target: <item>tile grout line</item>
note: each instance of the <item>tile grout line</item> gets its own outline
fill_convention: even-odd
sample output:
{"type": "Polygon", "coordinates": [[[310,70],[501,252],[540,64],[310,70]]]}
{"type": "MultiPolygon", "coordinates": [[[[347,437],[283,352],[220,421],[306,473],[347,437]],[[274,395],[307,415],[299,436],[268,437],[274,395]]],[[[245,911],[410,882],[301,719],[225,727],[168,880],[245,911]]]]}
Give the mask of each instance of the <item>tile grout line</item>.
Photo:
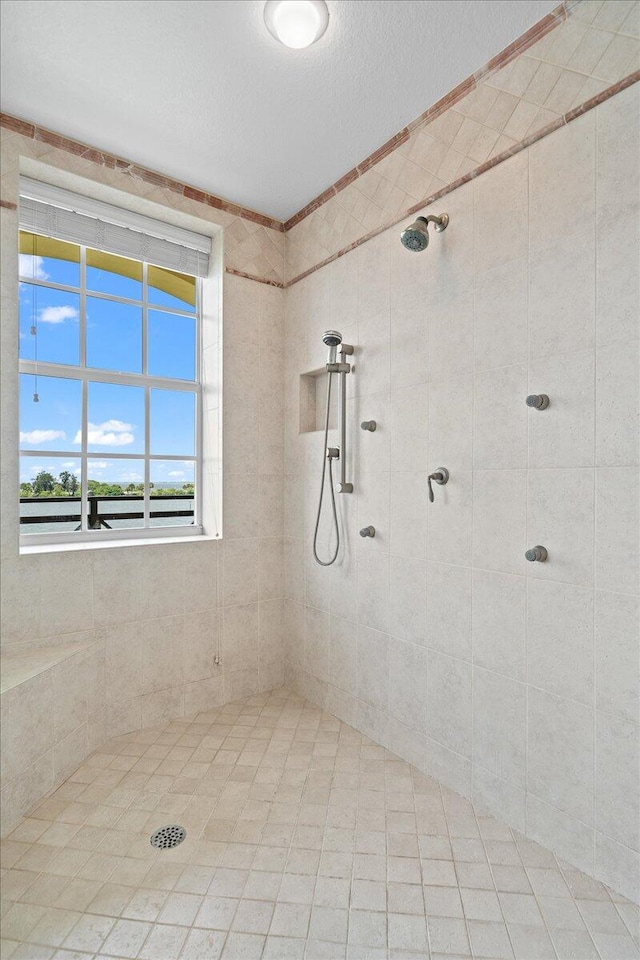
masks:
{"type": "Polygon", "coordinates": [[[594,240],[593,315],[593,337],[594,351],[593,374],[594,419],[593,424],[593,461],[594,465],[592,486],[593,496],[592,595],[591,623],[592,629],[592,702],[593,718],[592,725],[593,747],[593,764],[592,768],[593,786],[591,811],[592,815],[592,854],[591,869],[594,874],[597,854],[597,831],[596,826],[598,761],[597,740],[598,727],[597,718],[597,666],[596,643],[597,551],[597,513],[598,467],[597,441],[598,437],[598,340],[597,336],[598,322],[598,209],[599,193],[598,189],[599,175],[599,119],[601,111],[596,109],[593,135],[594,139],[594,226],[595,236],[594,240]]]}
{"type": "MultiPolygon", "coordinates": [[[[524,641],[525,725],[524,760],[525,769],[524,786],[524,834],[529,836],[529,797],[530,793],[529,776],[529,731],[530,709],[529,672],[529,616],[530,580],[525,567],[524,576],[524,641]]],[[[527,231],[526,292],[526,348],[527,390],[531,389],[531,344],[530,340],[531,330],[531,172],[530,151],[527,155],[527,231]]],[[[525,490],[525,550],[528,544],[530,511],[529,494],[530,462],[530,423],[529,410],[527,409],[526,433],[527,443],[527,456],[525,490]]]]}

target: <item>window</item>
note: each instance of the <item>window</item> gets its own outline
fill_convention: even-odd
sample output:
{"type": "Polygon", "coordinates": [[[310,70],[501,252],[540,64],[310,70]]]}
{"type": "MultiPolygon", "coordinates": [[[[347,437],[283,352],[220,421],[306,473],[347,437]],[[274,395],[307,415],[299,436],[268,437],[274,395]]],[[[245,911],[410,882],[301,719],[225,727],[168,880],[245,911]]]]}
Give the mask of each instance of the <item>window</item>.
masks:
{"type": "Polygon", "coordinates": [[[201,250],[184,246],[184,232],[93,202],[83,210],[83,200],[44,185],[23,183],[19,239],[20,523],[23,544],[184,535],[201,533],[201,450],[202,388],[200,377],[201,283],[199,277],[206,273],[208,237],[197,237],[201,250]],[[191,272],[171,268],[190,260],[191,272]],[[142,258],[122,255],[147,251],[142,258]],[[71,241],[94,238],[94,244],[71,241]],[[147,253],[155,246],[154,263],[147,253]]]}

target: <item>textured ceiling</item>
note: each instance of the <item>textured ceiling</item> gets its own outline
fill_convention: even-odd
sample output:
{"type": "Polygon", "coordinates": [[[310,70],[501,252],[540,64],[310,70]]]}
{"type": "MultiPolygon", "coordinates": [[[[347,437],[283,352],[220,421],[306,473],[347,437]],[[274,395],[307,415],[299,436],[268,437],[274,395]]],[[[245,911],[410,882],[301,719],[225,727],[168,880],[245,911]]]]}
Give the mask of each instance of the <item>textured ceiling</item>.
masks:
{"type": "Polygon", "coordinates": [[[298,52],[279,45],[264,28],[260,0],[2,0],[2,109],[271,216],[285,220],[330,185],[556,6],[548,0],[329,0],[331,17],[328,31],[316,45],[298,52]]]}

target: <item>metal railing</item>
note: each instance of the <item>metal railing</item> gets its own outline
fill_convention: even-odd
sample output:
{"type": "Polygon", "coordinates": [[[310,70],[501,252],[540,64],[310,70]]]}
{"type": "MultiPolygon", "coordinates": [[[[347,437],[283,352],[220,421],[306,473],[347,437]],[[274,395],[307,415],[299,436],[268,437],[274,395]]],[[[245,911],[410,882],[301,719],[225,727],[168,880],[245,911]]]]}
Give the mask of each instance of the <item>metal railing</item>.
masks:
{"type": "MultiPolygon", "coordinates": [[[[87,499],[88,505],[88,526],[90,530],[112,529],[109,522],[144,519],[144,510],[123,512],[100,510],[102,503],[144,502],[144,494],[112,495],[89,495],[87,499]]],[[[190,518],[190,522],[194,524],[194,494],[155,494],[150,497],[150,506],[159,501],[192,501],[191,509],[181,510],[150,510],[149,519],[190,518]]],[[[80,530],[82,517],[81,513],[63,514],[43,514],[20,516],[20,525],[52,523],[77,523],[80,530]]],[[[82,503],[82,498],[78,496],[53,496],[51,497],[20,497],[20,504],[59,503],[82,503]]]]}

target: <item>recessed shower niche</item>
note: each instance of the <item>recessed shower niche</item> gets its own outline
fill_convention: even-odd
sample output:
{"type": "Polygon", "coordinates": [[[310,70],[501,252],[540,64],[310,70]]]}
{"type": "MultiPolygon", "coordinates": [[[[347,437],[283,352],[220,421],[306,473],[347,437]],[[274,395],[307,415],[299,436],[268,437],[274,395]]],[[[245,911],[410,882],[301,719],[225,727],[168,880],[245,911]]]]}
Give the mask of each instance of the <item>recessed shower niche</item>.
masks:
{"type": "MultiPolygon", "coordinates": [[[[299,380],[299,434],[324,430],[326,410],[326,396],[329,379],[326,372],[326,366],[300,375],[299,380]]],[[[329,424],[330,430],[336,428],[338,422],[337,415],[338,393],[337,384],[332,384],[332,390],[329,417],[329,424]]]]}

